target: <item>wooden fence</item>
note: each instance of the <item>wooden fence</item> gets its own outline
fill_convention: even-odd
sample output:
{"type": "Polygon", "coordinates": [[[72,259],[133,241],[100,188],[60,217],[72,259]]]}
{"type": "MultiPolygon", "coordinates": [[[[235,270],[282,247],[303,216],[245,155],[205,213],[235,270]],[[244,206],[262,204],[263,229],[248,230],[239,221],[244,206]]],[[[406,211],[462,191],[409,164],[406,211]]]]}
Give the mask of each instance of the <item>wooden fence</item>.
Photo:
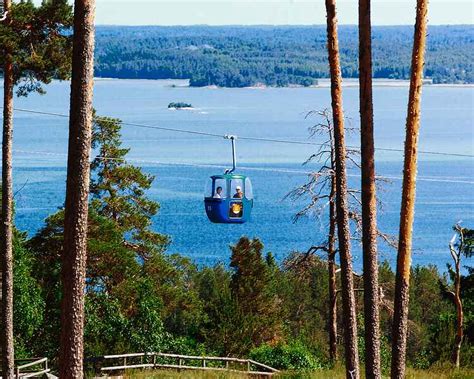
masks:
{"type": "Polygon", "coordinates": [[[100,358],[101,364],[106,366],[99,368],[103,372],[107,372],[124,371],[130,369],[156,369],[161,368],[177,370],[199,370],[220,371],[239,372],[247,375],[262,376],[271,376],[280,371],[276,369],[250,359],[243,359],[224,357],[191,356],[162,353],[135,353],[131,354],[108,355],[100,358]]]}
{"type": "Polygon", "coordinates": [[[30,359],[19,359],[15,361],[17,364],[15,368],[15,378],[18,379],[38,377],[42,377],[45,374],[50,372],[48,365],[48,358],[32,358],[30,359]]]}

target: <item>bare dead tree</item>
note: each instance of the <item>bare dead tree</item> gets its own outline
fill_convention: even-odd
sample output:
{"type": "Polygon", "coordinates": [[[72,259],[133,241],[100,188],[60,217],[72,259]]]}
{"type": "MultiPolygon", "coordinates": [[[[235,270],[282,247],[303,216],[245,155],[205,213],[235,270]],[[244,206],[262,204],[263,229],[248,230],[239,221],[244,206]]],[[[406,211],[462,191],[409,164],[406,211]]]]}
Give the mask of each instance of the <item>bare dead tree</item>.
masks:
{"type": "Polygon", "coordinates": [[[396,283],[394,305],[394,316],[392,328],[392,350],[391,373],[392,379],[401,379],[405,377],[406,344],[409,297],[409,287],[413,228],[416,186],[417,156],[421,109],[421,95],[427,27],[428,0],[417,0],[416,19],[411,66],[411,75],[407,115],[404,160],[404,167],[399,234],[399,243],[397,261],[396,283]]]}
{"type": "Polygon", "coordinates": [[[448,263],[448,271],[454,283],[452,290],[447,287],[443,288],[452,298],[456,308],[456,334],[451,358],[454,365],[458,368],[460,367],[460,358],[461,348],[464,337],[464,316],[463,305],[461,297],[461,263],[463,256],[467,258],[471,257],[474,253],[474,230],[463,228],[457,223],[453,228],[455,233],[449,244],[449,248],[454,267],[448,263]]]}
{"type": "MultiPolygon", "coordinates": [[[[295,222],[303,217],[316,215],[321,216],[329,206],[328,233],[327,241],[324,245],[311,247],[306,254],[310,254],[320,251],[326,252],[328,263],[328,297],[329,301],[328,320],[329,350],[329,356],[332,361],[337,361],[337,306],[336,255],[337,228],[336,209],[336,175],[334,130],[330,111],[324,110],[316,112],[309,112],[307,117],[314,115],[321,117],[323,121],[310,128],[310,137],[322,136],[324,140],[317,152],[308,158],[305,165],[315,161],[321,164],[319,170],[310,174],[308,182],[292,190],[287,196],[295,201],[303,197],[309,197],[310,202],[293,217],[295,222]]],[[[347,150],[347,159],[357,166],[357,161],[352,156],[358,152],[351,150],[347,150]]],[[[355,196],[356,190],[349,189],[348,192],[355,196]]]]}
{"type": "MultiPolygon", "coordinates": [[[[293,221],[296,222],[305,217],[315,218],[319,219],[327,214],[329,220],[324,224],[328,231],[327,239],[324,244],[310,247],[305,255],[312,254],[322,251],[327,254],[329,283],[328,288],[329,309],[328,314],[329,354],[332,361],[337,360],[337,291],[336,271],[337,267],[335,259],[337,253],[336,216],[336,184],[334,155],[335,147],[333,128],[330,110],[308,112],[307,117],[316,116],[322,118],[321,122],[309,128],[311,138],[322,138],[322,142],[317,152],[309,157],[303,164],[308,165],[312,163],[321,165],[317,171],[308,175],[308,181],[292,190],[286,197],[294,201],[305,199],[310,200],[302,209],[295,214],[293,221]],[[330,212],[325,213],[328,207],[330,212]]],[[[351,239],[360,242],[362,238],[361,191],[353,188],[348,188],[349,202],[349,219],[352,225],[351,239]]],[[[359,151],[354,149],[348,149],[346,158],[350,169],[360,171],[360,165],[358,159],[359,151]]],[[[377,237],[391,247],[396,246],[396,240],[391,236],[377,229],[377,237]]],[[[345,127],[347,133],[355,133],[358,129],[351,127],[345,127]]],[[[377,178],[377,185],[387,182],[383,179],[377,178]]],[[[377,200],[377,204],[380,208],[383,204],[377,200]]]]}
{"type": "Polygon", "coordinates": [[[342,78],[340,64],[335,0],[326,0],[327,26],[327,45],[331,84],[331,90],[332,110],[334,129],[335,153],[334,157],[336,169],[336,214],[338,241],[341,270],[342,300],[344,319],[345,357],[346,375],[347,379],[359,379],[360,375],[359,365],[357,335],[357,326],[352,268],[352,260],[350,242],[349,215],[347,187],[346,158],[346,151],[344,127],[344,118],[342,104],[342,78]]]}
{"type": "Polygon", "coordinates": [[[458,225],[455,226],[456,231],[459,235],[460,240],[457,250],[455,247],[456,233],[449,244],[450,253],[454,263],[454,271],[451,266],[450,271],[454,277],[454,291],[449,291],[453,298],[456,308],[457,319],[456,320],[456,334],[452,357],[452,361],[458,369],[460,365],[460,352],[464,334],[463,328],[464,320],[464,314],[460,291],[461,289],[461,276],[460,272],[461,258],[464,245],[464,234],[462,228],[458,225]]]}

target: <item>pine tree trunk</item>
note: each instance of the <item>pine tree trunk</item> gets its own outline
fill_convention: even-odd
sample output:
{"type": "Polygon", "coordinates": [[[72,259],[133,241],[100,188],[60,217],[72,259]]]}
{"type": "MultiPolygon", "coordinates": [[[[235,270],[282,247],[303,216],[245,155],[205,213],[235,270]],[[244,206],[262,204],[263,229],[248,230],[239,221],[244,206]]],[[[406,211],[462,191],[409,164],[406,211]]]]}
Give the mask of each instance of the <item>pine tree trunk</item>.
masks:
{"type": "Polygon", "coordinates": [[[405,375],[405,369],[408,309],[409,301],[409,286],[411,262],[412,235],[413,229],[417,164],[417,154],[420,119],[421,97],[422,82],[427,26],[427,20],[428,0],[417,0],[416,20],[411,67],[411,76],[406,126],[406,134],[404,160],[404,169],[401,208],[396,280],[394,306],[394,315],[392,331],[392,352],[391,377],[402,379],[405,375]]]}
{"type": "Polygon", "coordinates": [[[340,260],[341,266],[341,277],[344,323],[346,378],[351,379],[358,379],[360,374],[359,370],[357,338],[357,328],[353,282],[352,261],[350,246],[350,236],[347,195],[346,155],[344,125],[344,118],[342,106],[342,91],[341,86],[342,82],[339,58],[339,53],[337,31],[336,9],[335,0],[326,0],[327,21],[328,55],[330,70],[332,107],[334,130],[336,175],[336,213],[340,260]]]}
{"type": "Polygon", "coordinates": [[[456,334],[454,347],[452,357],[452,361],[457,369],[460,367],[460,352],[464,334],[463,331],[463,324],[464,318],[463,309],[460,291],[460,281],[461,277],[460,268],[460,258],[456,261],[455,274],[455,284],[454,297],[456,308],[457,313],[456,334]]]}
{"type": "Polygon", "coordinates": [[[95,0],[76,0],[74,10],[74,29],[69,131],[68,161],[65,212],[64,237],[64,248],[62,268],[63,297],[61,315],[60,378],[83,378],[83,345],[84,299],[88,214],[88,203],[90,172],[90,164],[89,160],[91,145],[93,77],[94,43],[94,22],[95,0]]]}
{"type": "Polygon", "coordinates": [[[361,140],[361,171],[362,231],[364,294],[365,326],[365,372],[368,379],[381,377],[380,358],[379,309],[377,244],[376,196],[373,115],[372,86],[371,16],[370,0],[359,0],[359,73],[361,140]]]}
{"type": "MultiPolygon", "coordinates": [[[[13,67],[10,52],[6,51],[5,57],[4,74],[3,134],[2,147],[2,214],[1,239],[2,257],[1,261],[2,265],[2,330],[1,334],[2,346],[2,378],[14,378],[14,350],[13,327],[13,246],[12,242],[13,232],[13,194],[12,171],[13,115],[13,96],[14,78],[13,67]]],[[[10,16],[11,0],[5,0],[4,5],[5,11],[8,11],[7,19],[3,22],[10,23],[10,16]]]]}
{"type": "Polygon", "coordinates": [[[336,234],[335,195],[336,182],[334,174],[331,179],[331,187],[330,204],[329,217],[330,221],[328,241],[328,257],[329,297],[329,313],[328,322],[329,344],[329,354],[331,362],[336,362],[338,358],[337,353],[337,296],[336,273],[336,265],[335,261],[336,251],[335,246],[336,234]]]}

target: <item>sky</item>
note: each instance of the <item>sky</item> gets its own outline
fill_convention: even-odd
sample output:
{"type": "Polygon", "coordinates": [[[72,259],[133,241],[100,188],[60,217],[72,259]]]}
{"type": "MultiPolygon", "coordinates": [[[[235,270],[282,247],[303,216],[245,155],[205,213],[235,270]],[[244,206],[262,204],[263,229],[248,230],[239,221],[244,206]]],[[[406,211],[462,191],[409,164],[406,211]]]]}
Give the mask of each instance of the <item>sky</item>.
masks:
{"type": "MultiPolygon", "coordinates": [[[[134,25],[190,25],[197,24],[220,25],[242,24],[299,25],[326,24],[325,15],[324,0],[210,0],[206,1],[198,0],[97,0],[96,24],[134,25]]],[[[429,13],[429,21],[431,25],[448,24],[473,24],[474,18],[474,0],[430,0],[429,13]]],[[[374,25],[393,25],[414,24],[416,0],[372,0],[372,21],[374,25]]],[[[357,0],[337,0],[339,24],[357,24],[357,0]]]]}
{"type": "MultiPolygon", "coordinates": [[[[303,25],[326,24],[324,0],[210,0],[206,1],[198,0],[96,0],[96,24],[101,25],[256,25],[303,25]]],[[[429,24],[434,25],[457,24],[474,24],[474,0],[430,0],[429,11],[429,24]]],[[[415,12],[416,0],[372,0],[372,25],[413,25],[415,20],[415,12]]],[[[337,0],[338,18],[340,24],[357,24],[358,20],[357,9],[358,0],[337,0]]],[[[42,0],[34,0],[36,4],[42,0]]]]}

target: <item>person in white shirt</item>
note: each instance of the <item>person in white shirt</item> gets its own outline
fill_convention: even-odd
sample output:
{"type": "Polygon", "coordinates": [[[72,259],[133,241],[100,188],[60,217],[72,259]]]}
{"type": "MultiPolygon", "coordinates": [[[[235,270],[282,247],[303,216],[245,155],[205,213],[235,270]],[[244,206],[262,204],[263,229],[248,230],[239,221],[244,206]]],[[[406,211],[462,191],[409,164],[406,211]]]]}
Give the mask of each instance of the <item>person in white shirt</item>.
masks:
{"type": "Polygon", "coordinates": [[[216,192],[214,196],[212,197],[217,198],[222,198],[222,186],[221,188],[220,186],[216,188],[216,192]]]}

